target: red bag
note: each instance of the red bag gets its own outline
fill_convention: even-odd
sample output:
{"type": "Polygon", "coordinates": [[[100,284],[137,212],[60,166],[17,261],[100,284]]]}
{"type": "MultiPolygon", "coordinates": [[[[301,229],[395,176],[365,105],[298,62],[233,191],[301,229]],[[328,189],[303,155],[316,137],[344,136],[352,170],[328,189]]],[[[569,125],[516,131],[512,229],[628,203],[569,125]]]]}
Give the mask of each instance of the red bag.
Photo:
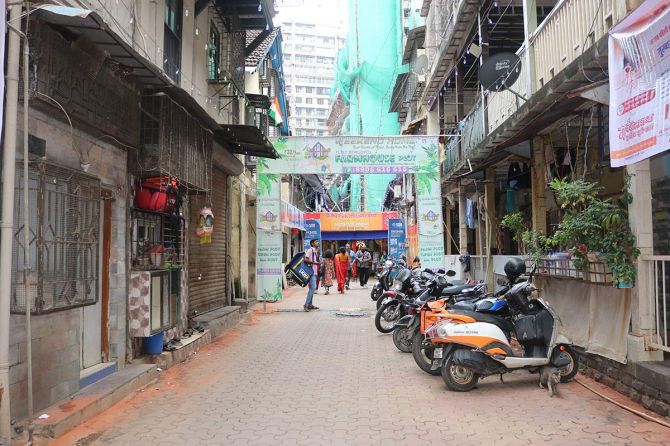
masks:
{"type": "Polygon", "coordinates": [[[174,212],[177,196],[178,180],[167,177],[154,177],[145,179],[141,183],[142,188],[145,188],[151,190],[151,198],[148,209],[159,212],[174,212]]]}

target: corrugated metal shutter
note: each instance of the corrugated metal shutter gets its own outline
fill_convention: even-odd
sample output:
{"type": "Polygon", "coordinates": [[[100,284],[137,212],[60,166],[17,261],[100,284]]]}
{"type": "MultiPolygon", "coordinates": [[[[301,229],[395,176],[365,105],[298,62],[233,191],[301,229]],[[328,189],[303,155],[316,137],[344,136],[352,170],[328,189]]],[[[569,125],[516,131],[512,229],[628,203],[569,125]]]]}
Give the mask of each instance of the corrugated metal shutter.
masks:
{"type": "Polygon", "coordinates": [[[206,203],[205,194],[191,197],[191,203],[190,208],[191,218],[189,270],[189,291],[190,311],[196,310],[200,314],[226,305],[228,300],[226,287],[227,279],[226,224],[228,208],[227,203],[227,175],[217,169],[213,169],[211,200],[212,210],[214,217],[214,230],[211,244],[200,244],[200,240],[195,233],[195,227],[200,210],[206,203]]]}

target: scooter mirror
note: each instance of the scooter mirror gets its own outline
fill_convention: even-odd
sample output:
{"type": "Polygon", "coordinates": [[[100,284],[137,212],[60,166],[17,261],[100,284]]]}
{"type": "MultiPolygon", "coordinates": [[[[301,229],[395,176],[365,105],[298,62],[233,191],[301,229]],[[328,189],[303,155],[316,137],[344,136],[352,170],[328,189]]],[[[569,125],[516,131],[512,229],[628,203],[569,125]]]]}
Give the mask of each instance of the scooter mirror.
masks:
{"type": "Polygon", "coordinates": [[[447,276],[450,277],[454,277],[456,276],[456,272],[452,270],[448,270],[446,273],[447,276]]]}
{"type": "Polygon", "coordinates": [[[505,279],[500,277],[499,277],[496,282],[498,286],[505,286],[507,283],[505,279]]]}

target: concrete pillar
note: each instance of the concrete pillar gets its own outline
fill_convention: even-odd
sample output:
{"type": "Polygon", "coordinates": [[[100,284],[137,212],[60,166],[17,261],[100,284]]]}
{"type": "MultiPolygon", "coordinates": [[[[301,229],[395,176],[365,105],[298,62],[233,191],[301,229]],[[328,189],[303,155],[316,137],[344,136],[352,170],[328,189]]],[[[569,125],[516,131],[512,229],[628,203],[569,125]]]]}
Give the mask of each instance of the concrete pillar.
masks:
{"type": "Polygon", "coordinates": [[[628,358],[633,362],[655,360],[660,361],[664,359],[661,351],[645,351],[645,340],[649,340],[654,333],[655,321],[655,309],[653,301],[654,292],[653,285],[653,273],[650,262],[642,260],[643,256],[653,255],[652,197],[651,190],[650,163],[649,159],[627,166],[627,173],[631,175],[631,193],[635,198],[629,207],[630,225],[635,236],[637,245],[641,252],[641,256],[638,260],[638,278],[635,286],[631,291],[631,307],[632,329],[628,337],[628,358]]]}
{"type": "Polygon", "coordinates": [[[451,216],[452,206],[448,204],[445,207],[445,220],[446,228],[445,233],[447,234],[446,241],[446,251],[447,255],[452,255],[452,241],[454,237],[452,230],[452,221],[451,216]]]}
{"type": "Polygon", "coordinates": [[[532,152],[532,165],[531,169],[532,185],[532,230],[545,234],[547,231],[546,204],[546,176],[544,147],[541,138],[536,138],[531,142],[532,152]]]}
{"type": "MultiPolygon", "coordinates": [[[[440,133],[439,108],[436,104],[433,109],[428,112],[427,117],[427,135],[439,135],[440,133]]],[[[440,97],[437,102],[443,100],[440,97]]]]}
{"type": "Polygon", "coordinates": [[[530,38],[537,28],[537,4],[536,0],[523,0],[524,26],[524,32],[526,48],[523,64],[523,68],[526,72],[526,89],[527,91],[526,98],[530,98],[537,90],[536,71],[535,66],[536,64],[534,46],[530,42],[530,38]]]}
{"type": "Polygon", "coordinates": [[[465,254],[468,248],[468,242],[466,218],[466,201],[465,192],[463,186],[459,184],[458,200],[459,206],[459,250],[461,255],[465,254]]]}

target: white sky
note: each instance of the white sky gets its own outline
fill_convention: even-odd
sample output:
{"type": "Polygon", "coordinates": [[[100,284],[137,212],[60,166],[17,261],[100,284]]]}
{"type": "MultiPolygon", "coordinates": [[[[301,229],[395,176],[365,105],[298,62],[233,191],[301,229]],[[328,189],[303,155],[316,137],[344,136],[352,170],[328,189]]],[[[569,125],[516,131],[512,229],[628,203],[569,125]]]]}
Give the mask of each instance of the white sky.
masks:
{"type": "Polygon", "coordinates": [[[277,0],[277,15],[274,19],[275,24],[279,26],[285,20],[299,20],[305,23],[324,24],[340,27],[341,31],[340,35],[345,36],[348,25],[348,0],[277,0]]]}

